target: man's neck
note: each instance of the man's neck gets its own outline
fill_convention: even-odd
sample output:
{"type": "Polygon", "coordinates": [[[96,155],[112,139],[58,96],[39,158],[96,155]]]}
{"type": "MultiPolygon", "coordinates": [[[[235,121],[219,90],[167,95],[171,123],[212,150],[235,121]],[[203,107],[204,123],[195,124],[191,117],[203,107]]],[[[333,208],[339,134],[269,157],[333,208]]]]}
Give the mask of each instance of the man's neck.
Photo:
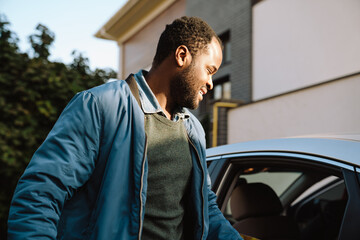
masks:
{"type": "Polygon", "coordinates": [[[167,69],[161,69],[164,67],[160,66],[154,69],[152,68],[145,77],[146,80],[150,88],[160,105],[163,111],[168,119],[172,119],[173,112],[175,108],[174,105],[171,100],[170,91],[170,76],[166,70],[167,69]]]}

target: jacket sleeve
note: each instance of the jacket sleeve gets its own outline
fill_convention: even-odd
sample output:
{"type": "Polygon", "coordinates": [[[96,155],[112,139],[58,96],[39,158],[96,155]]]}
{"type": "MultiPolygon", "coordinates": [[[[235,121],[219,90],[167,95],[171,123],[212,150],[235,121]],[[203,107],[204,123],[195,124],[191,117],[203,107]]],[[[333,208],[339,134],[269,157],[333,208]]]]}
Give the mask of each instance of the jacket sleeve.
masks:
{"type": "Polygon", "coordinates": [[[231,225],[227,219],[225,219],[216,202],[216,197],[215,193],[210,189],[209,175],[208,178],[208,196],[209,208],[208,213],[209,211],[209,231],[207,239],[210,240],[241,240],[243,239],[239,234],[231,225]]]}
{"type": "Polygon", "coordinates": [[[69,103],[43,143],[35,153],[32,158],[28,166],[19,181],[14,194],[10,208],[8,222],[8,239],[55,239],[57,234],[57,225],[65,202],[73,195],[74,191],[83,185],[89,178],[94,168],[98,152],[100,139],[101,115],[95,98],[90,92],[83,92],[76,95],[69,103]]]}

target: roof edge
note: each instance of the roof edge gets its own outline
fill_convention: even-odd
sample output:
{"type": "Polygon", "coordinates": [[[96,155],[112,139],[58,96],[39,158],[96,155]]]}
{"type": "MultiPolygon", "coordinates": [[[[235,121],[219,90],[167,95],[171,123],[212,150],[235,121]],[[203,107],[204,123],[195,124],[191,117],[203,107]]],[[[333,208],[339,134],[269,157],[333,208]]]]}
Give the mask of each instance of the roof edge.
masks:
{"type": "Polygon", "coordinates": [[[119,44],[127,40],[152,20],[162,13],[166,9],[173,4],[177,0],[129,0],[126,4],[117,11],[94,35],[95,37],[110,40],[117,41],[119,44]],[[129,23],[129,19],[131,19],[131,23],[129,23]]]}

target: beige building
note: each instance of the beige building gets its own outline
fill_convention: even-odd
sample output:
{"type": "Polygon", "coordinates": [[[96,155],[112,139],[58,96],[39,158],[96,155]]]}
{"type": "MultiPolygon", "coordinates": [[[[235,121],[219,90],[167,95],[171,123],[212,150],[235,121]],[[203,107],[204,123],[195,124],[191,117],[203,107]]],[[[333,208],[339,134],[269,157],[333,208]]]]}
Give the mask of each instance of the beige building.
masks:
{"type": "MultiPolygon", "coordinates": [[[[356,0],[251,0],[252,16],[251,56],[244,56],[251,64],[251,99],[244,105],[227,111],[227,143],[253,140],[293,136],[298,135],[360,132],[360,1],[356,0]]],[[[178,17],[185,15],[190,5],[186,6],[186,0],[130,0],[97,32],[96,37],[117,41],[119,48],[119,79],[123,79],[129,74],[141,68],[149,69],[155,52],[158,39],[166,24],[178,17]]],[[[211,20],[213,26],[222,19],[215,16],[211,20]]],[[[211,4],[206,6],[208,12],[219,12],[219,10],[210,11],[211,4]]],[[[202,9],[191,9],[192,12],[199,11],[199,17],[202,9]]],[[[232,3],[225,0],[223,4],[232,3]]]]}
{"type": "Polygon", "coordinates": [[[253,41],[252,80],[253,84],[252,93],[252,103],[229,111],[228,120],[228,126],[231,130],[228,134],[228,144],[243,141],[300,135],[355,132],[360,133],[360,0],[345,0],[341,1],[333,0],[267,0],[256,4],[253,8],[253,41]]]}

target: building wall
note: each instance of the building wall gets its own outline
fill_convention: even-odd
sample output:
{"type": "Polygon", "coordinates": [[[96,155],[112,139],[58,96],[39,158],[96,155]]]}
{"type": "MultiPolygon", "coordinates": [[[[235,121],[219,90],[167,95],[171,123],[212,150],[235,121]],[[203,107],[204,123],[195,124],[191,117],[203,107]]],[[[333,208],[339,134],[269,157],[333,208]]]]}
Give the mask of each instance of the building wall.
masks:
{"type": "Polygon", "coordinates": [[[232,143],[245,141],[302,135],[328,133],[360,133],[360,73],[348,77],[301,90],[247,105],[229,111],[228,120],[228,127],[232,130],[228,132],[228,143],[232,143]]]}
{"type": "Polygon", "coordinates": [[[228,119],[228,143],[301,135],[360,132],[360,21],[360,0],[345,0],[341,1],[333,0],[271,0],[258,2],[253,8],[253,55],[252,59],[253,93],[253,103],[229,110],[228,119]]]}
{"type": "Polygon", "coordinates": [[[185,13],[185,0],[178,0],[172,5],[148,24],[142,29],[129,39],[121,45],[120,56],[120,62],[123,66],[120,66],[121,73],[119,74],[122,79],[129,75],[131,73],[137,72],[141,68],[145,69],[150,67],[156,50],[158,40],[162,32],[165,28],[165,25],[171,23],[175,19],[184,15],[185,13]]]}
{"type": "Polygon", "coordinates": [[[245,102],[250,102],[251,98],[251,13],[251,0],[229,0],[225,1],[211,0],[188,0],[186,4],[186,15],[191,16],[197,16],[205,20],[215,31],[219,35],[228,31],[230,31],[231,52],[231,62],[222,65],[218,72],[214,77],[214,82],[222,77],[229,75],[232,86],[231,94],[233,99],[243,100],[245,102]]]}
{"type": "Polygon", "coordinates": [[[333,79],[355,73],[360,71],[360,0],[355,0],[273,0],[269,1],[261,1],[253,7],[253,101],[258,100],[333,79]]]}
{"type": "MultiPolygon", "coordinates": [[[[251,102],[251,23],[252,19],[251,0],[229,0],[225,1],[211,0],[188,0],[186,3],[186,15],[199,17],[205,20],[215,31],[219,35],[229,31],[230,35],[231,53],[231,61],[226,63],[224,61],[218,72],[214,75],[213,79],[214,85],[219,80],[228,77],[231,84],[231,98],[247,103],[251,102]]],[[[202,102],[198,110],[192,111],[201,121],[210,119],[209,129],[205,127],[207,136],[212,140],[212,101],[209,96],[205,96],[207,100],[202,102]]],[[[222,145],[227,143],[227,134],[228,130],[227,121],[227,109],[219,108],[218,132],[217,141],[218,145],[222,145]]],[[[208,143],[208,147],[212,146],[208,143]]]]}

